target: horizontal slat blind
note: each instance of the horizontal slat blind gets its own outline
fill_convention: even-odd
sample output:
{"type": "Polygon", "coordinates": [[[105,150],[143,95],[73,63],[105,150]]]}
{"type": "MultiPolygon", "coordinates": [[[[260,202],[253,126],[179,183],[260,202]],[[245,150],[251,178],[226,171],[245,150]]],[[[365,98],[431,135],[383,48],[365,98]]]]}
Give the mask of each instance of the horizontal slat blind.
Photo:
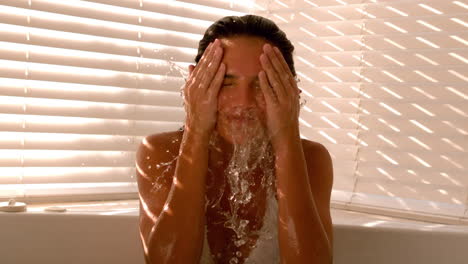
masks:
{"type": "Polygon", "coordinates": [[[468,39],[468,30],[466,22],[460,24],[455,21],[467,21],[468,15],[467,6],[461,6],[459,1],[403,1],[396,3],[388,1],[377,1],[368,3],[364,10],[377,18],[366,20],[364,26],[364,43],[372,50],[364,55],[363,60],[370,64],[364,67],[362,74],[376,84],[375,90],[392,96],[383,96],[376,95],[361,100],[362,115],[361,122],[367,128],[361,131],[359,139],[368,144],[360,143],[359,166],[356,172],[357,180],[352,203],[365,206],[369,205],[418,213],[446,217],[450,219],[468,219],[467,211],[468,183],[466,164],[468,160],[468,115],[466,87],[468,87],[467,46],[461,39],[468,39]]]}
{"type": "Polygon", "coordinates": [[[90,200],[99,199],[122,199],[137,197],[134,160],[136,148],[144,136],[159,132],[178,129],[185,118],[180,93],[187,65],[193,63],[198,43],[207,27],[222,16],[244,14],[251,7],[244,1],[166,1],[110,0],[104,1],[0,0],[0,199],[11,198],[29,202],[90,200]]]}
{"type": "Polygon", "coordinates": [[[299,85],[303,92],[302,97],[308,101],[301,111],[301,132],[303,137],[324,144],[332,155],[334,172],[334,188],[332,199],[334,203],[349,201],[355,184],[355,172],[358,165],[357,156],[359,149],[357,143],[359,132],[359,116],[360,94],[362,90],[361,74],[363,53],[361,32],[364,16],[349,8],[345,8],[338,3],[330,0],[327,6],[321,6],[314,1],[264,1],[256,1],[259,14],[266,16],[273,20],[284,30],[295,46],[295,64],[297,74],[300,80],[299,85]],[[338,8],[334,10],[343,20],[328,13],[329,7],[333,2],[338,8]],[[341,30],[339,37],[332,29],[341,30]]]}
{"type": "Polygon", "coordinates": [[[468,110],[467,106],[468,68],[468,5],[465,1],[409,0],[394,1],[386,0],[338,0],[268,1],[256,1],[258,12],[276,21],[292,39],[296,48],[295,60],[301,88],[305,90],[308,102],[301,114],[303,121],[302,132],[305,137],[324,143],[333,155],[335,178],[332,200],[335,207],[445,223],[468,223],[468,110]]]}

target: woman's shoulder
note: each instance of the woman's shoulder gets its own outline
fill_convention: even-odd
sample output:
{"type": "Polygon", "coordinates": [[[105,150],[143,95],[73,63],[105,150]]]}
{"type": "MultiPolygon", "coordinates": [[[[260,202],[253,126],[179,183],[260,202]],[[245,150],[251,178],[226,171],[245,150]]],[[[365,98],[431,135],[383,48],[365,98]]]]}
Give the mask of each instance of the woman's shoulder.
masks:
{"type": "Polygon", "coordinates": [[[155,156],[159,157],[177,154],[179,149],[181,138],[182,140],[183,131],[178,130],[176,131],[172,131],[152,134],[145,137],[141,142],[138,148],[137,155],[137,159],[143,158],[148,159],[148,157],[154,158],[155,156]]]}
{"type": "Polygon", "coordinates": [[[172,140],[180,139],[183,135],[183,131],[179,130],[175,130],[177,131],[172,131],[157,133],[146,136],[143,141],[145,141],[145,139],[148,143],[155,144],[164,144],[172,142],[172,140]]]}
{"type": "Polygon", "coordinates": [[[302,143],[304,155],[307,163],[308,167],[315,168],[321,168],[328,167],[332,166],[332,157],[328,149],[321,143],[305,139],[302,139],[302,143]]]}
{"type": "Polygon", "coordinates": [[[322,144],[318,142],[309,140],[307,139],[301,138],[301,142],[303,147],[304,152],[310,154],[324,154],[324,152],[328,152],[327,148],[322,144]]]}

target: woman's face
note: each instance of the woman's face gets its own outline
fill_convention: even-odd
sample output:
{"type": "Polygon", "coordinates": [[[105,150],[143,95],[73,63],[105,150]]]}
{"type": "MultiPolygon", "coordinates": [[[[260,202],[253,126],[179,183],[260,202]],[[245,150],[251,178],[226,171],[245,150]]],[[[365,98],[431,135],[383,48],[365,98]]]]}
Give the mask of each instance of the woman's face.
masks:
{"type": "Polygon", "coordinates": [[[250,139],[266,135],[265,126],[265,103],[263,94],[259,85],[258,74],[262,69],[259,58],[263,51],[263,45],[268,42],[261,38],[254,37],[238,36],[240,37],[224,38],[220,39],[222,48],[224,49],[222,62],[226,65],[226,74],[218,96],[218,119],[216,128],[219,134],[226,140],[231,143],[241,144],[250,139]]]}

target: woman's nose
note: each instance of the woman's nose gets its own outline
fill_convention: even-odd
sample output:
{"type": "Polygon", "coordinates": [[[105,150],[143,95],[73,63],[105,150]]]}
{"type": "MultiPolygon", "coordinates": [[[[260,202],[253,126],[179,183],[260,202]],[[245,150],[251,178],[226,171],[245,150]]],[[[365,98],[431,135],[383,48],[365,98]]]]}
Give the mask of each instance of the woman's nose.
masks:
{"type": "Polygon", "coordinates": [[[255,106],[256,104],[256,100],[254,88],[249,86],[250,85],[239,85],[238,89],[236,90],[235,101],[236,104],[242,106],[255,106]]]}

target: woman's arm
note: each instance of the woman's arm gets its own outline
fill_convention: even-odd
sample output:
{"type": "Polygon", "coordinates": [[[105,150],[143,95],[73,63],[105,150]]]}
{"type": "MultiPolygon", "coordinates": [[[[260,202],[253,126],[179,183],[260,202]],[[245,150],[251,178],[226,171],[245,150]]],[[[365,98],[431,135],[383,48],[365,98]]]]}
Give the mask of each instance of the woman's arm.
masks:
{"type": "MultiPolygon", "coordinates": [[[[324,205],[327,199],[322,197],[318,205],[311,190],[310,179],[323,177],[332,178],[329,172],[322,175],[315,175],[315,171],[330,172],[330,170],[307,164],[299,132],[299,89],[289,68],[280,51],[266,43],[263,48],[264,53],[259,57],[263,69],[258,76],[265,99],[266,105],[267,125],[272,144],[275,151],[275,164],[277,183],[277,191],[279,202],[279,241],[282,264],[299,263],[332,264],[332,247],[328,236],[325,229],[319,211],[325,212],[324,205]]],[[[332,188],[324,184],[313,189],[315,191],[324,188],[332,188]]],[[[328,191],[321,191],[321,197],[325,196],[328,191]]],[[[331,164],[324,164],[327,168],[331,168],[331,164]]],[[[329,179],[322,182],[330,183],[329,179]]],[[[330,217],[323,214],[325,219],[330,217]]]]}
{"type": "MultiPolygon", "coordinates": [[[[190,74],[184,89],[185,95],[186,116],[185,129],[179,151],[172,184],[161,211],[149,217],[155,221],[147,236],[145,248],[146,259],[148,263],[154,264],[177,263],[199,263],[203,245],[205,221],[205,181],[208,165],[208,146],[210,137],[216,123],[217,107],[217,98],[225,73],[225,66],[221,61],[223,52],[218,39],[209,45],[197,66],[189,65],[190,74]]],[[[153,201],[148,197],[144,202],[148,209],[153,201]]],[[[156,157],[154,167],[161,160],[156,157]]],[[[139,157],[144,159],[144,155],[139,155],[139,157]]],[[[161,203],[162,199],[154,201],[161,203]]]]}
{"type": "MultiPolygon", "coordinates": [[[[314,166],[306,166],[311,164],[307,164],[299,134],[292,134],[291,137],[285,137],[283,142],[279,142],[277,149],[275,150],[276,158],[276,165],[277,188],[279,203],[279,240],[281,255],[281,263],[285,264],[296,263],[331,264],[333,259],[331,233],[327,233],[327,229],[323,220],[329,216],[329,204],[322,200],[315,199],[312,191],[311,182],[312,176],[320,178],[318,181],[314,179],[314,183],[321,182],[320,186],[314,186],[314,190],[318,190],[321,188],[329,188],[327,180],[331,177],[330,170],[325,170],[318,167],[330,167],[332,164],[318,164],[314,162],[314,166]],[[325,213],[328,209],[328,215],[325,213]]],[[[325,160],[318,155],[326,155],[322,152],[314,151],[308,155],[314,155],[317,159],[325,160]]],[[[328,190],[322,189],[321,193],[327,194],[328,190]]]]}
{"type": "MultiPolygon", "coordinates": [[[[180,148],[180,152],[175,169],[174,180],[171,186],[167,199],[155,199],[153,195],[141,203],[151,204],[158,200],[159,204],[165,200],[165,202],[159,206],[160,209],[155,222],[151,228],[147,228],[146,241],[146,255],[147,263],[199,263],[204,239],[205,179],[207,170],[208,158],[208,138],[205,136],[199,136],[195,134],[186,132],[184,135],[180,148]]],[[[156,164],[158,162],[154,157],[159,155],[153,155],[152,161],[156,164]]],[[[145,155],[139,155],[144,159],[145,155]]],[[[155,177],[161,177],[160,174],[155,177]]]]}

